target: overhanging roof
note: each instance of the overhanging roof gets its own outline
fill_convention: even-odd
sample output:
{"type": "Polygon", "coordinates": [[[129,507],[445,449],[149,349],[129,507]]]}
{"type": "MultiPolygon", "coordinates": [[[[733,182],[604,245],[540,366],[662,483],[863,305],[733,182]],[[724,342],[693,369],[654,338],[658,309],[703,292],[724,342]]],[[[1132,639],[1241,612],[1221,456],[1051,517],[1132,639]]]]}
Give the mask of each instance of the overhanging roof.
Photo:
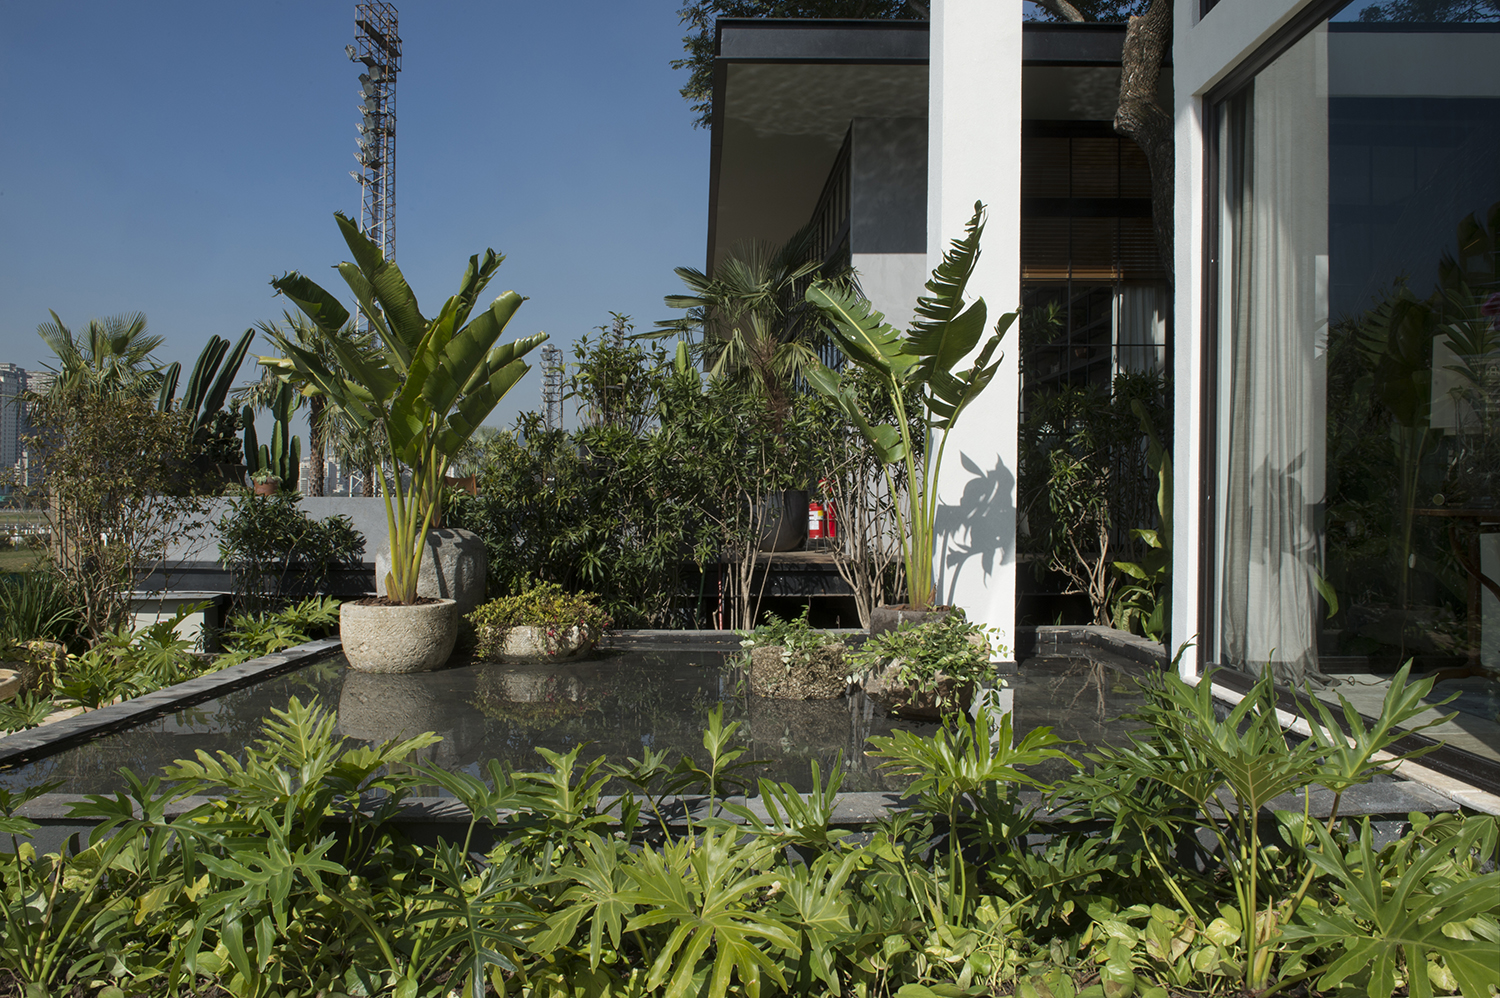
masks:
{"type": "MultiPolygon", "coordinates": [[[[732,244],[750,236],[783,240],[806,222],[853,118],[927,117],[929,26],[926,21],[720,19],[716,24],[707,266],[711,268],[732,244]]],[[[1119,67],[1125,31],[1124,24],[1060,24],[1025,22],[1022,26],[1023,67],[1119,67]]]]}

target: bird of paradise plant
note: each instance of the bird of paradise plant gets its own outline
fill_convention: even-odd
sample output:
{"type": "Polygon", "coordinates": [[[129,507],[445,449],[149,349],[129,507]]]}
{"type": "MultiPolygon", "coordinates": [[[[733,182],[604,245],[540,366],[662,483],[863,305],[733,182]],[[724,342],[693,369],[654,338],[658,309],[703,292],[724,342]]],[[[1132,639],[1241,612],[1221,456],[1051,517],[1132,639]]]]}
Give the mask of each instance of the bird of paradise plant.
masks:
{"type": "Polygon", "coordinates": [[[948,437],[959,416],[991,382],[999,366],[998,345],[1018,315],[1014,312],[1003,314],[967,369],[953,370],[979,343],[988,324],[987,309],[982,297],[965,307],[964,294],[977,260],[984,224],[984,205],[978,202],[961,238],[956,238],[926,285],[928,293],[919,299],[912,328],[904,334],[885,322],[885,316],[853,292],[819,281],[806,290],[806,300],[820,309],[829,321],[831,334],[848,359],[876,375],[890,397],[896,417],[894,424],[872,424],[861,409],[851,385],[821,363],[810,364],[803,373],[810,384],[833,399],[861,432],[884,467],[891,494],[896,495],[890,466],[903,461],[907,475],[906,509],[896,511],[908,587],[908,602],[919,609],[931,606],[935,597],[937,482],[948,437]],[[907,404],[914,398],[920,407],[921,446],[915,441],[907,404]]]}
{"type": "Polygon", "coordinates": [[[335,365],[279,332],[267,331],[284,356],[259,358],[260,363],[303,385],[304,394],[322,394],[362,430],[383,428],[391,468],[378,465],[387,514],[392,567],[383,583],[389,599],[404,604],[415,603],[422,552],[449,465],[497,403],[530,368],[521,358],[548,338],[544,332],[497,345],[497,341],[524,298],[511,290],[501,295],[470,321],[470,310],[504,258],[490,249],[471,257],[458,293],[448,298],[435,318],[424,318],[402,272],[342,213],[334,215],[355,260],[337,266],[379,342],[373,354],[342,332],[350,314],[334,296],[300,273],[290,272],[270,282],[316,324],[330,346],[335,365]],[[401,466],[411,471],[409,481],[403,480],[401,466]]]}

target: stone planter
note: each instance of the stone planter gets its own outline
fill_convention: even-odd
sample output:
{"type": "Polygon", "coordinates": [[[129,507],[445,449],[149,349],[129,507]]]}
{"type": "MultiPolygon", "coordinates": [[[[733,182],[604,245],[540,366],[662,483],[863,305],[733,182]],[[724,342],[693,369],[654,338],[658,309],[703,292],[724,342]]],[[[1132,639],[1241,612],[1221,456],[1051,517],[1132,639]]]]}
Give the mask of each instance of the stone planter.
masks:
{"type": "Polygon", "coordinates": [[[832,699],[843,695],[848,688],[847,670],[843,664],[844,646],[840,643],[817,649],[806,662],[794,658],[790,673],[783,659],[781,646],[763,646],[752,648],[749,678],[751,693],[757,696],[790,700],[813,700],[832,699]]]}
{"type": "MultiPolygon", "coordinates": [[[[486,590],[487,556],[483,541],[477,534],[467,530],[442,528],[429,531],[419,567],[417,591],[418,596],[456,601],[460,620],[479,606],[485,599],[486,590]]],[[[377,591],[384,595],[384,581],[392,566],[388,539],[378,551],[375,558],[377,591]]],[[[462,627],[470,626],[464,621],[462,627]]]]}
{"type": "Polygon", "coordinates": [[[941,620],[952,612],[951,606],[926,610],[916,610],[905,604],[897,605],[886,605],[882,604],[871,611],[869,627],[869,633],[873,637],[886,632],[896,630],[901,623],[921,624],[941,620]]]}
{"type": "MultiPolygon", "coordinates": [[[[567,659],[582,656],[594,648],[601,636],[596,628],[577,625],[565,630],[550,632],[548,628],[522,625],[508,628],[498,651],[489,651],[485,656],[486,661],[530,661],[567,659]]],[[[492,648],[497,643],[488,635],[481,635],[481,648],[492,648]]]]}
{"type": "Polygon", "coordinates": [[[61,644],[43,640],[36,640],[25,643],[24,647],[17,647],[6,653],[14,658],[0,661],[0,700],[6,700],[24,691],[37,692],[41,686],[44,674],[55,676],[66,659],[67,651],[61,644]]]}
{"type": "Polygon", "coordinates": [[[352,670],[372,673],[407,673],[433,670],[445,664],[452,653],[458,632],[458,606],[455,601],[443,599],[428,603],[401,605],[366,604],[359,601],[345,602],[340,609],[340,632],[345,656],[352,670]]]}
{"type": "Polygon", "coordinates": [[[764,497],[760,502],[764,512],[757,550],[764,552],[780,552],[798,550],[804,546],[807,538],[808,516],[808,494],[806,490],[787,490],[764,497]]]}
{"type": "Polygon", "coordinates": [[[409,738],[427,731],[443,732],[452,726],[452,706],[442,697],[443,689],[415,675],[385,675],[351,672],[344,677],[338,705],[338,723],[341,734],[364,741],[377,742],[399,738],[409,738]]]}
{"type": "Polygon", "coordinates": [[[881,672],[867,677],[864,684],[865,692],[889,711],[907,719],[936,722],[941,720],[944,715],[967,710],[975,695],[977,685],[972,681],[960,682],[940,673],[936,677],[936,690],[917,691],[895,679],[902,663],[894,662],[881,672]],[[940,698],[946,707],[938,707],[940,698]]]}

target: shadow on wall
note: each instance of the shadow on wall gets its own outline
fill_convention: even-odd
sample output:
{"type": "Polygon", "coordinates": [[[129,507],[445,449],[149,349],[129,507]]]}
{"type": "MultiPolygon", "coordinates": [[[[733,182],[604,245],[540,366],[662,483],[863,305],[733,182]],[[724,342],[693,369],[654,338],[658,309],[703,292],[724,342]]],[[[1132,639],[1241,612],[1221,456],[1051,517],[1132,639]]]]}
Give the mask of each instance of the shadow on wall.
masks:
{"type": "Polygon", "coordinates": [[[964,487],[959,505],[941,504],[935,522],[939,550],[943,552],[939,589],[946,603],[955,604],[959,581],[965,571],[977,570],[986,577],[993,576],[998,559],[1002,562],[1007,555],[1006,546],[1014,536],[1016,513],[1013,499],[1017,482],[1010,469],[1003,466],[997,455],[993,469],[986,471],[966,453],[960,453],[962,468],[972,476],[964,487]]]}

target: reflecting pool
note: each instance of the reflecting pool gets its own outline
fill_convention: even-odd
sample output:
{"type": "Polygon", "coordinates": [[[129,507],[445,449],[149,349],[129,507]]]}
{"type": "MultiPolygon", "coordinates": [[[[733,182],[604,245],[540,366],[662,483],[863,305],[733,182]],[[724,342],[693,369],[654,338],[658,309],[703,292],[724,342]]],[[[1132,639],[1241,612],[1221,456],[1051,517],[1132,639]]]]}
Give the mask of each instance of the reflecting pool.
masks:
{"type": "MultiPolygon", "coordinates": [[[[845,791],[898,791],[907,781],[885,774],[866,753],[868,738],[901,729],[930,734],[937,726],[891,718],[861,692],[830,701],[792,702],[750,696],[728,650],[679,648],[614,650],[589,661],[529,665],[470,663],[415,675],[373,675],[348,671],[341,655],[321,660],[296,671],[0,773],[0,786],[12,789],[48,779],[61,779],[63,793],[99,793],[117,790],[121,766],[145,776],[198,751],[239,753],[256,738],[262,722],[294,697],[336,707],[341,734],[362,741],[380,741],[434,730],[443,740],[421,752],[422,761],[480,776],[492,757],[515,771],[543,768],[538,746],[564,753],[583,741],[585,759],[602,755],[619,764],[649,748],[668,753],[669,763],[686,751],[703,761],[701,734],[709,711],[721,704],[727,720],[739,722],[738,740],[749,750],[743,758],[762,760],[751,774],[811,789],[810,764],[815,760],[826,777],[842,755],[845,791]]],[[[1127,725],[1120,718],[1140,703],[1130,679],[1082,658],[1034,659],[1007,682],[1015,690],[1016,732],[1051,724],[1060,736],[1080,742],[1067,748],[1078,759],[1095,744],[1123,741],[1127,725]]],[[[1034,774],[1045,780],[1063,776],[1071,767],[1058,760],[1034,774]]]]}

